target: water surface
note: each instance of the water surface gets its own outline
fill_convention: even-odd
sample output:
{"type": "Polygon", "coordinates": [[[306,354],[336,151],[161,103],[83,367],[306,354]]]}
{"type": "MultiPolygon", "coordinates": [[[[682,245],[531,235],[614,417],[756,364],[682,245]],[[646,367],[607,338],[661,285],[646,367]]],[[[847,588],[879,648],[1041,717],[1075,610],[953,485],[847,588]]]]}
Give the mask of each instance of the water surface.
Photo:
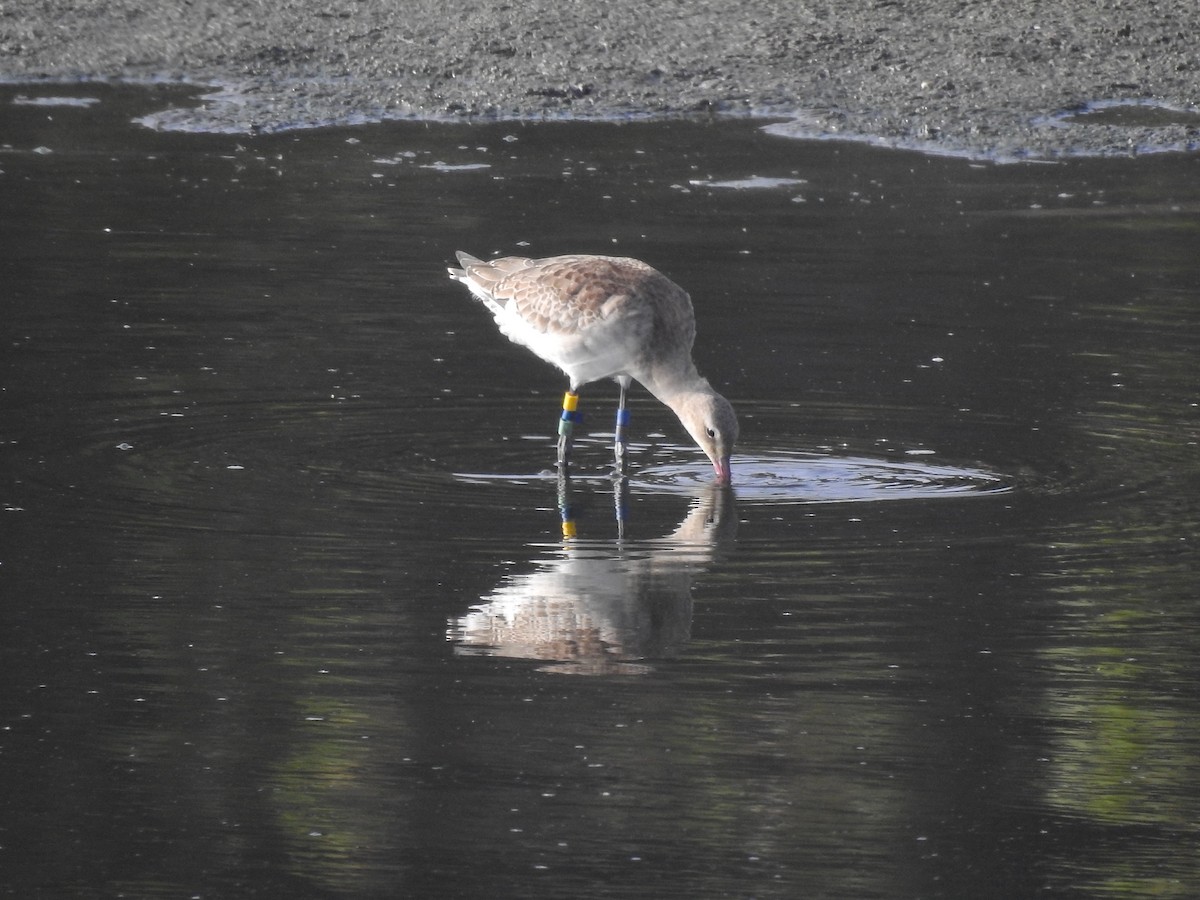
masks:
{"type": "Polygon", "coordinates": [[[0,94],[5,310],[0,738],[0,871],[12,896],[240,897],[850,897],[1189,896],[1199,876],[1200,697],[1196,595],[1200,160],[1190,155],[1001,166],[770,136],[752,123],[385,125],[253,137],[158,134],[132,121],[174,99],[175,91],[8,86],[0,94]],[[607,477],[614,386],[587,388],[579,474],[565,492],[548,476],[562,378],[508,342],[444,270],[458,248],[477,254],[603,252],[643,257],[690,290],[699,316],[698,364],[742,416],[733,493],[712,489],[706,464],[669,413],[642,392],[633,396],[632,478],[623,492],[607,477]]]}

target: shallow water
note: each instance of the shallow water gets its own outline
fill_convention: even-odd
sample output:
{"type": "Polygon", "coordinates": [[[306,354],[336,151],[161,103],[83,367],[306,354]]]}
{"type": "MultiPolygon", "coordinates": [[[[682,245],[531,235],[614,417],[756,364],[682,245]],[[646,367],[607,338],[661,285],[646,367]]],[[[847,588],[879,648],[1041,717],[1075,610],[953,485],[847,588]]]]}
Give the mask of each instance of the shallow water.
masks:
{"type": "Polygon", "coordinates": [[[98,86],[0,88],[5,318],[0,722],[0,882],[12,896],[849,897],[1189,896],[1200,876],[1200,684],[1195,542],[1199,523],[1200,159],[1189,156],[999,166],[770,136],[751,123],[384,125],[253,137],[159,134],[131,123],[179,94],[98,86]],[[562,488],[548,475],[562,379],[504,339],[444,270],[458,248],[477,253],[617,252],[647,259],[690,289],[698,312],[700,367],[740,410],[734,493],[712,489],[707,465],[669,414],[641,392],[633,397],[632,479],[622,492],[607,476],[614,387],[586,389],[579,476],[562,488]]]}

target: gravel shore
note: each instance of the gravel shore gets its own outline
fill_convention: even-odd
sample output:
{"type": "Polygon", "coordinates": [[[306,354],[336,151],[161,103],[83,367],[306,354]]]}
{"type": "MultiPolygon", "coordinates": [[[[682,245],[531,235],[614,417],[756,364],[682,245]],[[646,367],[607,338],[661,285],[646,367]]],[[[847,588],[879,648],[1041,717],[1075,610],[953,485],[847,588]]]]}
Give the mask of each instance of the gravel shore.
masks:
{"type": "Polygon", "coordinates": [[[751,115],[792,121],[781,129],[803,136],[830,136],[993,159],[1200,149],[1200,5],[1193,0],[1015,0],[1001,4],[979,0],[677,0],[673,2],[553,0],[466,0],[456,6],[430,0],[242,0],[148,3],[143,0],[0,0],[0,78],[7,81],[178,80],[215,87],[199,108],[167,110],[150,120],[156,127],[216,131],[272,130],[411,117],[611,118],[686,115],[751,115]]]}

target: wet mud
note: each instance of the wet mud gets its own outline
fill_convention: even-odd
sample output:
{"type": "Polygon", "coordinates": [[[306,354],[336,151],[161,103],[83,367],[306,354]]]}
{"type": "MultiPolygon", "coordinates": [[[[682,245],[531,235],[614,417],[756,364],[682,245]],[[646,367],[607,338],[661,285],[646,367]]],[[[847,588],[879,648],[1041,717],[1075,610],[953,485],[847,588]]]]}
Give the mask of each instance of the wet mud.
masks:
{"type": "Polygon", "coordinates": [[[708,0],[653,4],[624,0],[599,5],[572,0],[466,2],[454,7],[423,0],[397,5],[384,0],[190,5],[47,0],[10,9],[0,20],[0,77],[9,81],[103,79],[188,82],[213,88],[199,105],[165,110],[147,122],[158,128],[246,133],[400,118],[617,118],[651,116],[755,116],[779,118],[795,136],[857,139],[939,153],[1005,158],[1184,150],[1200,147],[1200,63],[1193,44],[1200,27],[1200,6],[1190,2],[1019,2],[996,4],[958,0],[852,0],[846,3],[752,0],[734,5],[708,0]],[[1154,115],[1094,115],[1118,107],[1154,115]]]}

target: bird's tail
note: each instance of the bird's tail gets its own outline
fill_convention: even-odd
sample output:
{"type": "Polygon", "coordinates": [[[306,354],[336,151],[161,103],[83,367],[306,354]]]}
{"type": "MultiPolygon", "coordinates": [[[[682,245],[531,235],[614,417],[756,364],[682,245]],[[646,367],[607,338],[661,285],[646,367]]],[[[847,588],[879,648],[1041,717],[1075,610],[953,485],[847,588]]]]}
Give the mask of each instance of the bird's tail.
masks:
{"type": "Polygon", "coordinates": [[[457,251],[456,256],[461,268],[448,267],[447,271],[451,279],[458,281],[471,286],[471,277],[469,269],[473,266],[480,265],[483,261],[463,251],[457,251]]]}
{"type": "Polygon", "coordinates": [[[463,251],[458,251],[456,255],[462,268],[448,268],[449,277],[465,285],[474,297],[483,302],[493,315],[498,317],[504,312],[504,303],[496,299],[493,292],[494,284],[504,276],[504,272],[495,267],[492,263],[481,260],[463,251]]]}

